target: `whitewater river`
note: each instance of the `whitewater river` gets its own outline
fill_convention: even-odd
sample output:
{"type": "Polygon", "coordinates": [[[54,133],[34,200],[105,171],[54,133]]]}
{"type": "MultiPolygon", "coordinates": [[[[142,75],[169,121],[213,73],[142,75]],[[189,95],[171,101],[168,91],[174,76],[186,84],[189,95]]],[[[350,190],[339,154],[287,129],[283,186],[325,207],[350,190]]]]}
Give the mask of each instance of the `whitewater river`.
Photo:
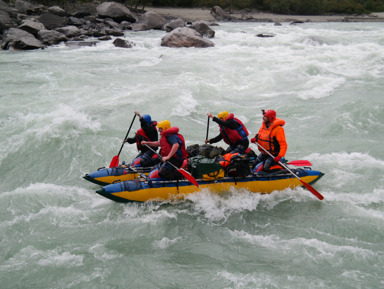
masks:
{"type": "MultiPolygon", "coordinates": [[[[0,288],[212,288],[384,288],[384,282],[384,122],[384,23],[313,23],[277,26],[257,23],[216,25],[215,47],[207,49],[176,49],[159,47],[163,31],[127,32],[125,38],[136,44],[132,49],[117,49],[110,40],[93,47],[74,49],[61,45],[43,50],[26,52],[0,51],[0,288]],[[261,109],[275,109],[279,118],[286,120],[285,130],[288,144],[287,160],[310,160],[325,176],[314,186],[325,198],[322,202],[302,188],[261,195],[235,189],[220,197],[206,190],[177,203],[119,204],[94,193],[99,187],[82,179],[84,174],[108,165],[119,149],[136,110],[158,121],[166,119],[179,128],[189,145],[203,143],[207,125],[206,113],[227,110],[242,120],[254,136],[262,122],[261,109]],[[271,38],[255,37],[259,33],[276,35],[271,38]]],[[[137,153],[135,146],[126,144],[119,160],[131,160],[137,153]]],[[[218,135],[218,126],[211,122],[209,137],[218,135]]],[[[136,120],[132,132],[140,127],[136,120]]]]}

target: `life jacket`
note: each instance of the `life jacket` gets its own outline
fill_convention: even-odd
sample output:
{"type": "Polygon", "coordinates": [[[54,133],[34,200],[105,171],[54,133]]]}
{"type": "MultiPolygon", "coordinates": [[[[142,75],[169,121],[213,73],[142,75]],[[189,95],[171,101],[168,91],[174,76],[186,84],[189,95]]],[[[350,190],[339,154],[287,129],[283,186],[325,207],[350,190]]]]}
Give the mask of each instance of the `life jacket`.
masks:
{"type": "Polygon", "coordinates": [[[240,154],[238,153],[228,153],[223,156],[222,155],[223,159],[220,161],[220,165],[224,168],[225,168],[230,164],[231,160],[232,157],[240,154]]]}
{"type": "Polygon", "coordinates": [[[184,138],[181,134],[177,133],[179,132],[179,128],[177,127],[173,127],[171,128],[166,130],[161,133],[160,144],[161,149],[160,152],[161,156],[166,156],[170,153],[172,146],[167,140],[167,136],[168,137],[172,135],[175,135],[180,146],[173,157],[174,157],[181,159],[185,159],[186,158],[188,154],[185,148],[185,142],[184,138]]]}
{"type": "MultiPolygon", "coordinates": [[[[154,139],[152,140],[149,138],[144,130],[145,129],[140,128],[136,133],[136,144],[137,148],[139,151],[143,151],[148,150],[147,147],[142,145],[141,142],[142,141],[157,141],[154,139]]],[[[155,121],[154,120],[151,124],[156,130],[157,132],[157,122],[155,121]]]]}
{"type": "MultiPolygon", "coordinates": [[[[285,125],[285,121],[281,119],[276,118],[271,125],[267,128],[264,122],[263,122],[261,127],[257,135],[257,143],[274,156],[284,157],[287,150],[287,145],[284,132],[283,126],[285,125]]],[[[261,149],[259,149],[261,153],[266,153],[261,149]]]]}
{"type": "Polygon", "coordinates": [[[225,121],[232,120],[232,119],[241,125],[238,129],[231,129],[227,127],[220,125],[220,132],[223,138],[224,142],[228,144],[229,145],[234,144],[244,139],[246,139],[249,134],[249,133],[243,123],[238,119],[233,116],[235,115],[231,113],[228,116],[225,120],[225,121]]]}

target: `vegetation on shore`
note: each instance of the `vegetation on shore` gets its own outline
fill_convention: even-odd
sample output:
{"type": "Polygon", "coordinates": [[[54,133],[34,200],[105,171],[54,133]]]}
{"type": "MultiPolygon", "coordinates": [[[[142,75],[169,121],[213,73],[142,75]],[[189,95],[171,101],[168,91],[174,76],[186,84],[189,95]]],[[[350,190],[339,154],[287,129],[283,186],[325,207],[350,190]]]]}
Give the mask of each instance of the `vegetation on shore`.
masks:
{"type": "MultiPolygon", "coordinates": [[[[219,6],[225,9],[231,10],[235,9],[238,10],[249,9],[267,12],[282,14],[313,15],[330,14],[368,14],[372,12],[380,12],[384,11],[384,0],[110,0],[112,1],[119,2],[134,10],[144,10],[146,6],[163,7],[180,7],[191,8],[219,6]]],[[[52,6],[53,3],[60,5],[74,5],[84,3],[99,3],[107,1],[89,0],[34,0],[30,2],[52,6]]]]}

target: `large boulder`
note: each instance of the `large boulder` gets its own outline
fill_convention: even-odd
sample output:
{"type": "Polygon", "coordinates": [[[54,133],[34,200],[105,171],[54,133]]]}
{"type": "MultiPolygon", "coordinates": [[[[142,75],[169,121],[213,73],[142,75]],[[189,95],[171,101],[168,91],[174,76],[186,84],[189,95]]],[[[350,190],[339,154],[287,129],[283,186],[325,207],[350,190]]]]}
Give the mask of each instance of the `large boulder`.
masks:
{"type": "Polygon", "coordinates": [[[0,10],[0,33],[1,35],[3,31],[13,26],[15,26],[14,25],[10,16],[8,12],[0,10]]]}
{"type": "Polygon", "coordinates": [[[68,40],[66,36],[64,34],[54,30],[49,30],[43,29],[45,30],[40,30],[38,33],[37,38],[45,44],[48,45],[54,45],[59,43],[63,41],[67,41],[68,40]]]}
{"type": "Polygon", "coordinates": [[[35,5],[25,1],[17,0],[15,2],[15,8],[20,12],[29,15],[35,14],[41,12],[43,7],[42,5],[35,5]]]}
{"type": "Polygon", "coordinates": [[[213,47],[214,43],[210,40],[206,39],[199,33],[195,30],[191,28],[185,27],[181,27],[175,29],[171,32],[165,35],[161,40],[161,46],[174,47],[196,47],[200,48],[213,47]]]}
{"type": "Polygon", "coordinates": [[[214,18],[220,21],[229,21],[233,18],[231,16],[220,7],[219,6],[215,6],[211,9],[210,13],[214,18]]]}
{"type": "Polygon", "coordinates": [[[38,36],[37,35],[40,30],[46,29],[45,28],[43,24],[39,22],[35,22],[30,20],[24,20],[20,26],[18,28],[26,31],[34,35],[34,36],[38,36]]]}
{"type": "Polygon", "coordinates": [[[205,37],[212,38],[215,36],[215,31],[212,29],[210,27],[205,21],[199,20],[201,21],[196,21],[192,23],[191,28],[195,29],[198,32],[205,37]]]}
{"type": "Polygon", "coordinates": [[[10,14],[15,15],[19,12],[13,7],[1,0],[0,1],[0,11],[4,11],[10,14]]]}
{"type": "Polygon", "coordinates": [[[181,18],[177,18],[177,19],[172,20],[164,25],[164,26],[161,28],[167,32],[169,32],[179,27],[183,27],[185,26],[185,22],[181,18]]]}
{"type": "Polygon", "coordinates": [[[70,15],[65,10],[58,6],[53,6],[48,8],[48,13],[49,13],[59,16],[65,16],[63,17],[70,15]]]}
{"type": "Polygon", "coordinates": [[[39,40],[37,39],[31,34],[21,29],[15,28],[10,28],[3,36],[1,47],[3,49],[15,49],[28,50],[44,48],[45,47],[43,43],[39,40]]]}
{"type": "Polygon", "coordinates": [[[115,47],[124,48],[132,48],[132,43],[123,39],[119,38],[116,38],[113,43],[115,47]]]}
{"type": "Polygon", "coordinates": [[[136,22],[136,18],[132,12],[125,6],[122,4],[114,2],[104,2],[97,6],[96,9],[98,16],[102,18],[111,18],[115,21],[119,23],[123,21],[127,21],[132,23],[136,22]]]}
{"type": "Polygon", "coordinates": [[[46,29],[53,30],[57,28],[66,26],[67,24],[67,19],[68,18],[59,16],[49,13],[45,13],[41,15],[38,20],[44,25],[46,29]]]}
{"type": "Polygon", "coordinates": [[[55,30],[63,34],[68,38],[73,37],[79,36],[81,34],[81,30],[75,26],[71,25],[70,26],[60,27],[55,30]]]}
{"type": "Polygon", "coordinates": [[[143,19],[142,21],[144,22],[148,30],[149,29],[162,29],[162,28],[166,23],[167,22],[162,16],[157,13],[151,11],[144,13],[143,19]]]}

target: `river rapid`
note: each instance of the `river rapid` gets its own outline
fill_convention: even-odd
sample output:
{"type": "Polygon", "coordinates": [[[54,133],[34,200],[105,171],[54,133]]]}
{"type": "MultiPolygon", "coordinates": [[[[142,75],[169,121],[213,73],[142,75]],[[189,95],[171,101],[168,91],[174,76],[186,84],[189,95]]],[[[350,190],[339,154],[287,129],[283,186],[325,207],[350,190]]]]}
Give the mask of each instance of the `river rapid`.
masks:
{"type": "MultiPolygon", "coordinates": [[[[0,288],[302,288],[384,288],[384,151],[381,146],[384,138],[384,23],[311,23],[277,26],[259,23],[223,23],[215,27],[215,48],[201,49],[190,48],[174,49],[159,46],[163,31],[127,32],[125,38],[136,44],[132,49],[116,49],[110,40],[96,46],[74,49],[61,45],[37,51],[0,51],[0,288]],[[287,160],[305,159],[326,175],[314,186],[325,198],[320,201],[304,188],[275,192],[269,195],[254,194],[243,190],[232,190],[220,197],[204,190],[179,202],[117,204],[95,193],[99,187],[82,179],[84,174],[108,165],[119,149],[136,110],[158,121],[168,118],[173,126],[178,126],[188,145],[204,143],[208,112],[215,114],[223,110],[232,112],[245,123],[252,136],[258,131],[262,121],[261,109],[275,109],[279,118],[286,120],[285,131],[288,144],[287,160]],[[275,35],[270,38],[255,37],[259,33],[275,35]]],[[[135,146],[125,144],[119,159],[130,161],[137,153],[135,146]]],[[[217,124],[210,122],[209,137],[218,135],[217,124]]],[[[130,136],[140,127],[136,120],[130,136]]]]}

